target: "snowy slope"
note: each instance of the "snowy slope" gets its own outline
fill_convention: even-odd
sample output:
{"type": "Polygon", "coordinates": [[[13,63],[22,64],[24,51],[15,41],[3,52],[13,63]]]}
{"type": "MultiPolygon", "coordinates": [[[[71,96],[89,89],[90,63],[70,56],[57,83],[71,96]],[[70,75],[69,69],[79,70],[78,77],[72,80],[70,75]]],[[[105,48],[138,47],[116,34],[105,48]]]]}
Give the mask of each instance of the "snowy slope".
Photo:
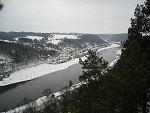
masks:
{"type": "MultiPolygon", "coordinates": [[[[65,69],[72,65],[77,64],[79,62],[79,58],[78,58],[71,60],[71,61],[59,64],[49,64],[45,63],[35,66],[24,69],[22,69],[13,73],[7,78],[3,79],[3,81],[0,81],[0,86],[4,86],[12,84],[21,82],[31,80],[42,76],[53,72],[65,69]]],[[[110,46],[102,48],[101,47],[98,51],[106,50],[107,49],[119,47],[121,45],[115,44],[111,44],[110,46]]]]}

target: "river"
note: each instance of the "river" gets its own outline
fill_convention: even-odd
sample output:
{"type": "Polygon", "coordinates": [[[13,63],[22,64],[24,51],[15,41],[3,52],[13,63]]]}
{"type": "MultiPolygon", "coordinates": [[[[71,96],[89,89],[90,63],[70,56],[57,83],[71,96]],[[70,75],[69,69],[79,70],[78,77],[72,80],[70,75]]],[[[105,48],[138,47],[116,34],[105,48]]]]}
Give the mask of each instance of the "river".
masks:
{"type": "MultiPolygon", "coordinates": [[[[42,93],[44,90],[45,89],[49,88],[54,92],[56,92],[62,89],[66,86],[68,86],[70,80],[72,80],[72,81],[74,84],[79,83],[79,76],[80,76],[82,72],[81,65],[79,64],[75,64],[66,69],[59,71],[51,73],[33,80],[22,83],[21,83],[14,85],[8,86],[3,87],[4,91],[0,93],[0,112],[14,108],[21,104],[23,101],[23,99],[27,98],[33,100],[35,100],[43,96],[42,93]]],[[[116,51],[121,48],[110,48],[112,49],[108,49],[101,52],[102,55],[101,56],[106,60],[109,62],[113,61],[116,56],[116,51]]]]}

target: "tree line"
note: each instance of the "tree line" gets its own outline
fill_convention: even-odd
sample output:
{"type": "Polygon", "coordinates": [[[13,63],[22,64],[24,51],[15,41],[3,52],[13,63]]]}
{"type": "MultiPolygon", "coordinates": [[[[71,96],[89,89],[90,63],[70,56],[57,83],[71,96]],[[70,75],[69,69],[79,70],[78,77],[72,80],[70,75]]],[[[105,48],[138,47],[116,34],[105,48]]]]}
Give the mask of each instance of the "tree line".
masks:
{"type": "Polygon", "coordinates": [[[26,62],[33,60],[38,60],[45,56],[47,57],[48,55],[53,56],[57,54],[57,52],[53,50],[47,50],[32,48],[32,47],[19,44],[13,43],[8,42],[0,41],[0,50],[1,54],[3,54],[8,55],[12,60],[13,58],[13,63],[17,63],[26,62]]]}

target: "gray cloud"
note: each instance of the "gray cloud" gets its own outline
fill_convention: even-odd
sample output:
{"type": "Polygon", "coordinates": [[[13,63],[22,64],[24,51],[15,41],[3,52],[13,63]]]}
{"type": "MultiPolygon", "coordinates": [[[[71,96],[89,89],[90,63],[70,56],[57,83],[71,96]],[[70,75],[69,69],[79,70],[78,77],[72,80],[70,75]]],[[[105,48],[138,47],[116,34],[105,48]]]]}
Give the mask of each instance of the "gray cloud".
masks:
{"type": "Polygon", "coordinates": [[[52,32],[78,32],[99,33],[116,33],[127,32],[127,30],[130,24],[130,18],[133,17],[133,13],[135,8],[138,3],[142,4],[145,1],[141,0],[6,0],[4,1],[5,5],[4,11],[0,12],[0,30],[5,31],[31,31],[52,32]]]}

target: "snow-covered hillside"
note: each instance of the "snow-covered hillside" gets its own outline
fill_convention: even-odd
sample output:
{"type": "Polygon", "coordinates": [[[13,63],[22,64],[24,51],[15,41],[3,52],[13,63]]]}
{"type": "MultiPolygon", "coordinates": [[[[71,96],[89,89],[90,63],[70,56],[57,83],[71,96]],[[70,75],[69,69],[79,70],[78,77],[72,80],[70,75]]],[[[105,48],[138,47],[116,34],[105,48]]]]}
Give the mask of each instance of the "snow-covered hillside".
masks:
{"type": "MultiPolygon", "coordinates": [[[[45,63],[35,66],[24,69],[19,69],[21,70],[16,71],[13,73],[7,78],[5,78],[1,81],[0,82],[0,86],[4,86],[20,82],[26,81],[37,78],[44,75],[57,71],[65,69],[72,65],[76,64],[80,61],[78,60],[80,59],[76,58],[74,59],[73,59],[67,62],[58,64],[49,64],[45,63]]],[[[99,51],[102,51],[107,49],[119,47],[121,45],[115,44],[111,44],[111,45],[107,47],[99,48],[98,52],[99,51]]]]}
{"type": "Polygon", "coordinates": [[[35,36],[27,36],[25,37],[21,37],[15,38],[16,42],[19,38],[27,38],[32,40],[36,39],[39,40],[43,40],[41,39],[45,37],[35,36]]]}

